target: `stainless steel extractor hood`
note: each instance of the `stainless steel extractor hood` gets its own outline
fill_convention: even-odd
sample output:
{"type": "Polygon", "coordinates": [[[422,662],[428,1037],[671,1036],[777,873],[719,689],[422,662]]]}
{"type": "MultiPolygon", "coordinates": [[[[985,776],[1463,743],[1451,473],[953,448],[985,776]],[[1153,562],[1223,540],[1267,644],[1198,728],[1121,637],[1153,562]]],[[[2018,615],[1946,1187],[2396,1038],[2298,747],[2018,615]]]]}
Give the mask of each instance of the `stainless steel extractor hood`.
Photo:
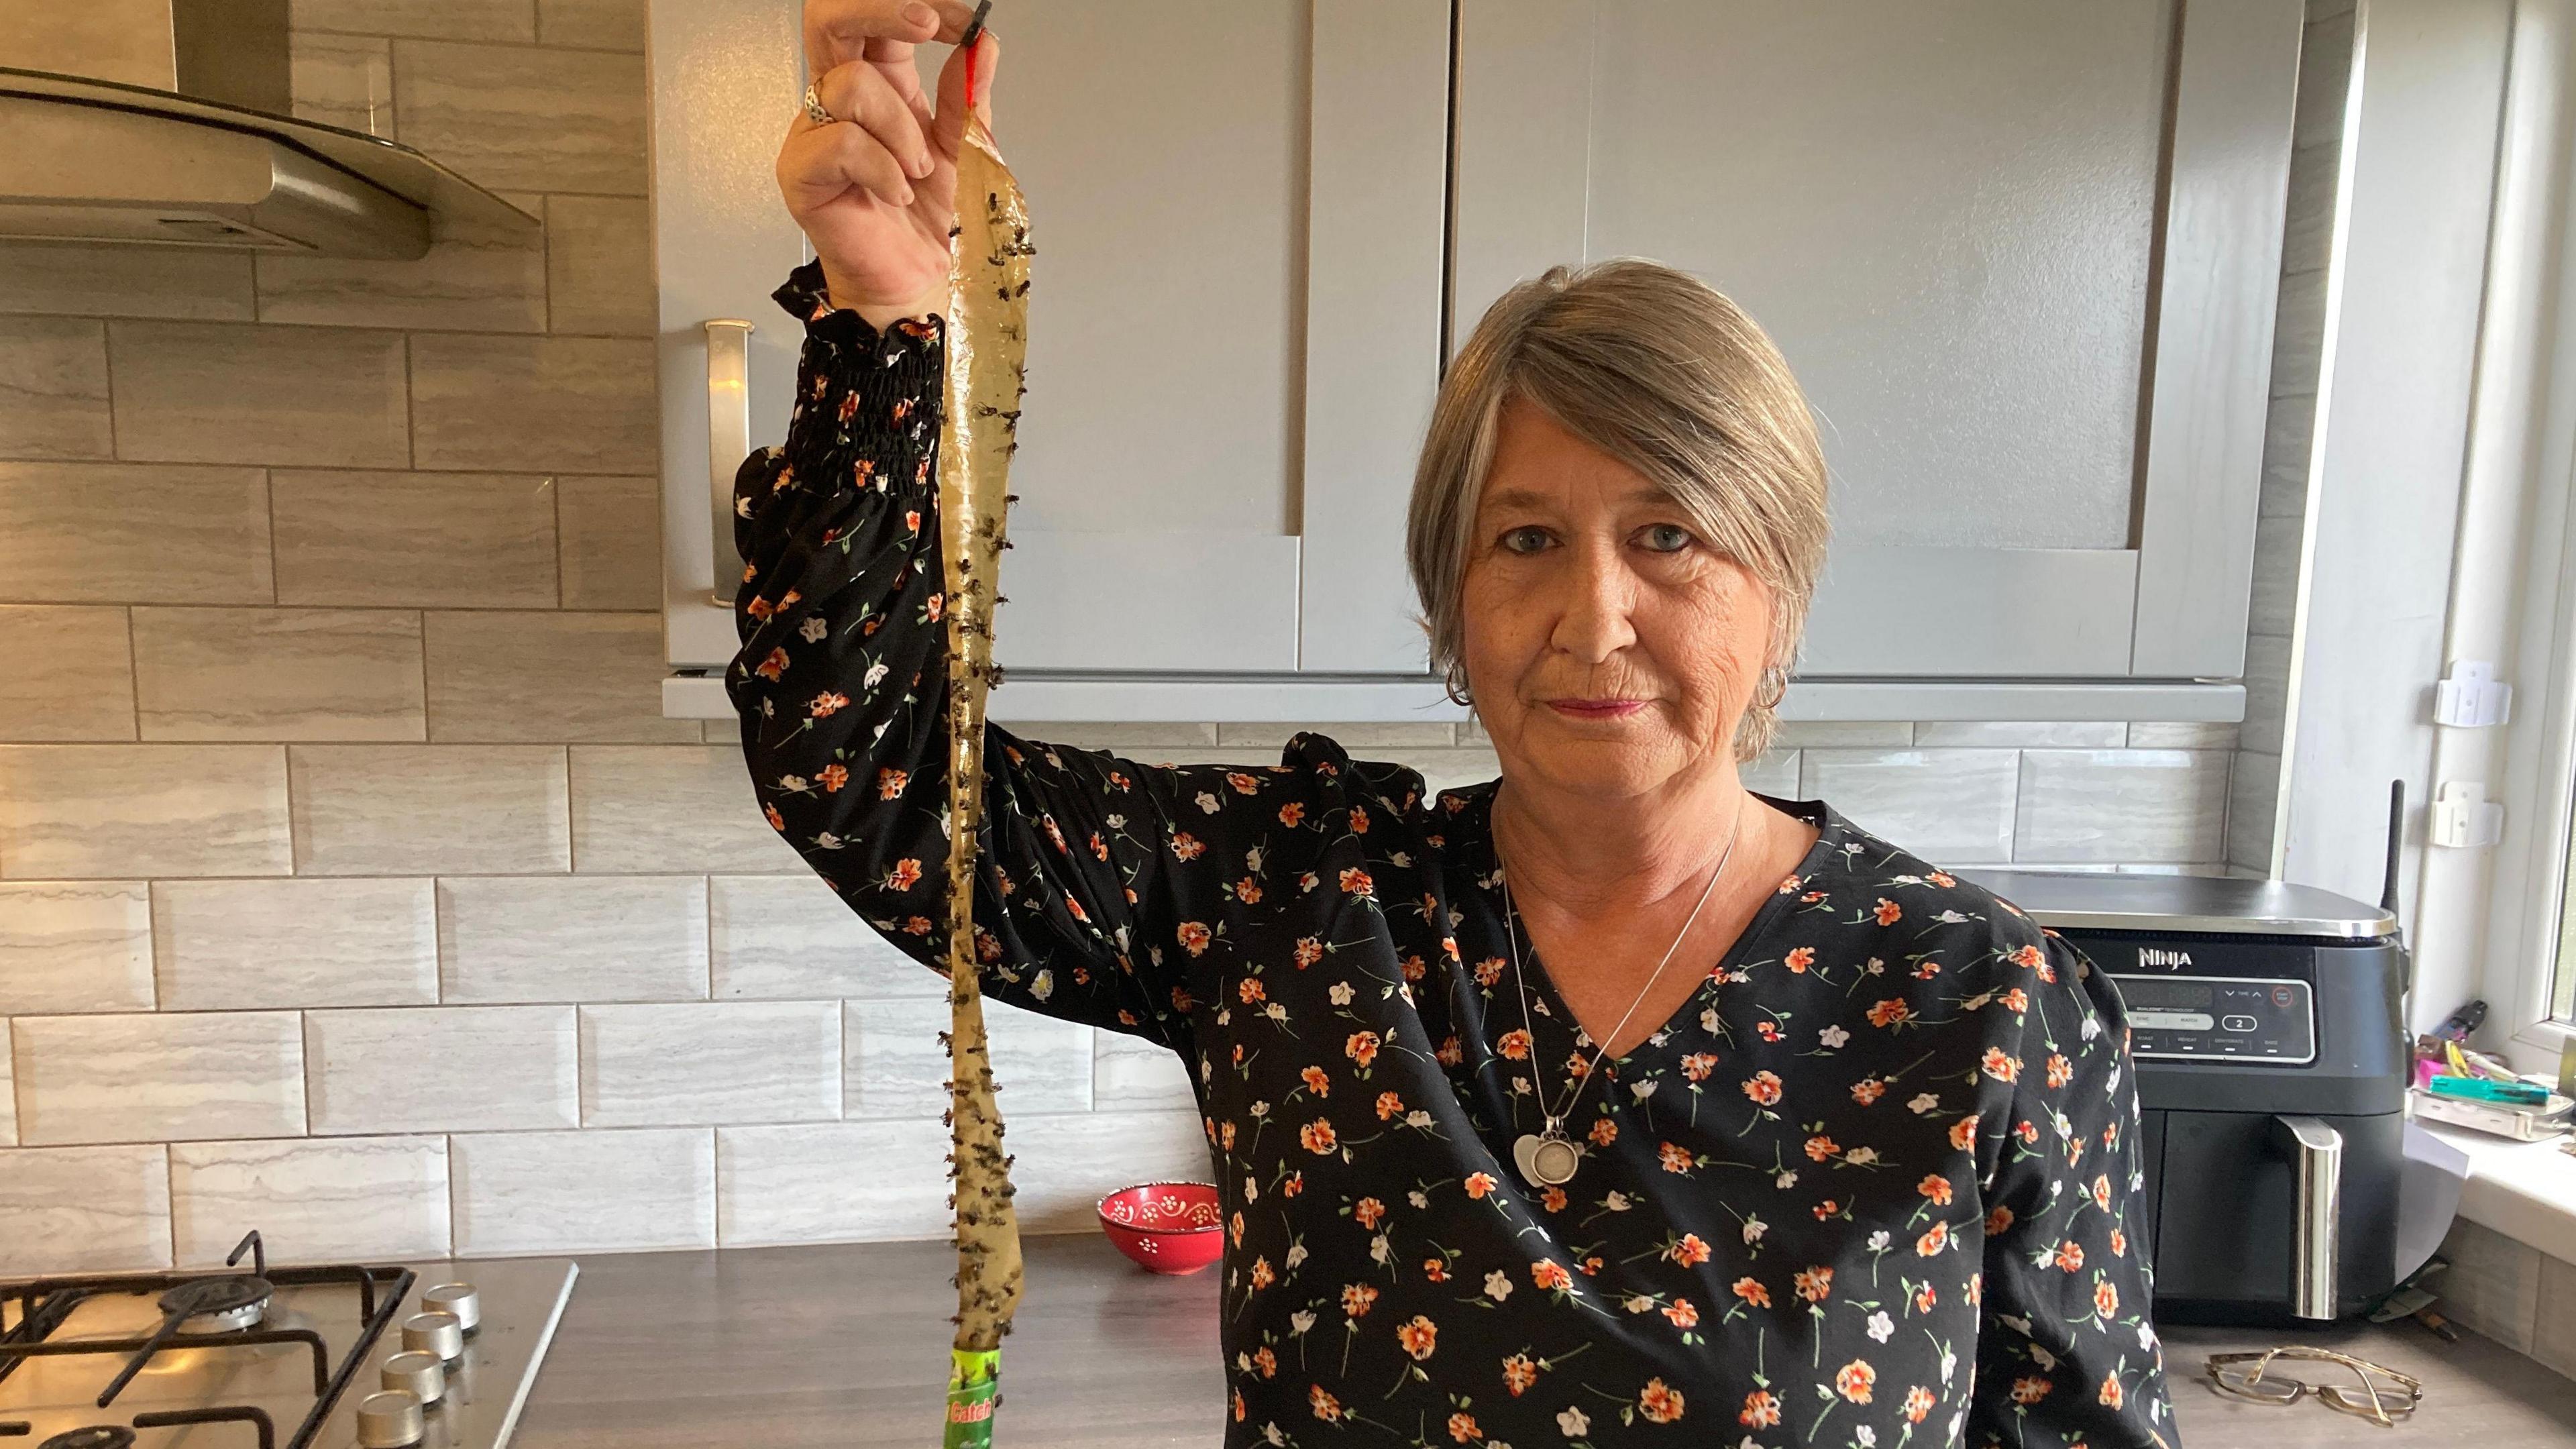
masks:
{"type": "Polygon", "coordinates": [[[215,246],[346,257],[405,259],[421,256],[436,237],[458,226],[489,235],[535,228],[537,221],[422,153],[382,138],[290,117],[286,0],[0,0],[0,238],[215,246]]]}

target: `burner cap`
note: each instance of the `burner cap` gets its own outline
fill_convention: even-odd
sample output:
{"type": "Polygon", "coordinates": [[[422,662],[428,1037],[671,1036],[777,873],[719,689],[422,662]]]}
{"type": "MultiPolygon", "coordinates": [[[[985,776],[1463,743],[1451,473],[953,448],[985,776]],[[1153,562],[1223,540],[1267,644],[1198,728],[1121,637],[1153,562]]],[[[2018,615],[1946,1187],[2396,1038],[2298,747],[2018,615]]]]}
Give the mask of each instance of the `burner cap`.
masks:
{"type": "Polygon", "coordinates": [[[208,1277],[184,1283],[163,1293],[158,1301],[162,1312],[180,1318],[182,1332],[199,1333],[229,1332],[256,1325],[274,1290],[265,1278],[243,1275],[208,1277]]]}
{"type": "Polygon", "coordinates": [[[43,1441],[36,1449],[127,1449],[136,1443],[136,1434],[132,1429],[118,1426],[92,1426],[72,1430],[55,1435],[43,1441]]]}

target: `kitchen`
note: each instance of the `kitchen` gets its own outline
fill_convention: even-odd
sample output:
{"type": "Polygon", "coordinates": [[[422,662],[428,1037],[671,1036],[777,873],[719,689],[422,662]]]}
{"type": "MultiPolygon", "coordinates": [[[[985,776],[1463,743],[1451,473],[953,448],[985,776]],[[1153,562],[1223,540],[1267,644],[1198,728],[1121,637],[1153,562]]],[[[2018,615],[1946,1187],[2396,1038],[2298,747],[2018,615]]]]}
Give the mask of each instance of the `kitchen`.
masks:
{"type": "MultiPolygon", "coordinates": [[[[2575,411],[2560,292],[2576,13],[2536,0],[1779,6],[1484,0],[1166,6],[1002,0],[998,133],[1036,232],[1030,406],[992,716],[1025,738],[1136,758],[1266,767],[1309,725],[1442,791],[1498,774],[1495,739],[1428,674],[1402,554],[1406,488],[1443,368],[1490,301],[1551,264],[1641,252],[1705,274],[1774,332],[1824,418],[1836,534],[1778,736],[1743,783],[1838,809],[1945,867],[2049,876],[2065,930],[2138,935],[2147,892],[2212,890],[2303,943],[2403,941],[2406,1036],[2486,1001],[2467,1046],[2554,1079],[2576,971],[2558,966],[2576,692],[2561,561],[2575,411]],[[1941,622],[1891,636],[1891,607],[1941,622]]],[[[99,92],[26,72],[220,98],[188,29],[127,54],[80,27],[1,19],[0,453],[0,1280],[216,1271],[253,1230],[280,1286],[313,1264],[416,1267],[362,1345],[314,1443],[344,1444],[422,1293],[470,1280],[481,1316],[456,1394],[422,1422],[454,1444],[901,1443],[936,1432],[951,1311],[943,983],[853,915],[759,816],[723,671],[734,655],[735,466],[787,433],[798,332],[769,296],[808,253],[771,166],[807,78],[790,0],[283,0],[217,8],[296,140],[274,199],[238,204],[229,149],[120,151],[99,92]]],[[[2179,1438],[2576,1440],[2576,1157],[2445,1126],[2421,1211],[2388,1211],[2401,1170],[2349,1122],[2347,1262],[2442,1252],[2437,1312],[2456,1326],[2164,1323],[2179,1438]],[[2393,1430],[2217,1393],[2209,1352],[2319,1342],[2425,1380],[2424,1407],[2393,1430]]],[[[1115,1255],[1094,1205],[1128,1184],[1211,1176],[1199,1106],[1179,1057],[1140,1037],[995,1004],[990,1020],[1029,1266],[1001,1441],[1219,1443],[1218,1275],[1149,1276],[1115,1255]]],[[[2294,1154],[2263,1146],[2226,1191],[2163,1190],[2167,1218],[2257,1222],[2266,1300],[2292,1293],[2294,1154]]],[[[0,1383],[0,1426],[133,1425],[162,1374],[86,1418],[40,1357],[0,1383]]],[[[222,1424],[134,1427],[139,1445],[254,1442],[222,1424]]],[[[130,40],[191,6],[89,6],[130,40]]],[[[2246,1108],[2396,1123],[2389,1108],[2246,1100],[2246,1108]]],[[[2159,1257],[2159,1300],[2203,1295],[2159,1257]]],[[[2197,1068],[2142,1064],[2151,1095],[2197,1068]]]]}

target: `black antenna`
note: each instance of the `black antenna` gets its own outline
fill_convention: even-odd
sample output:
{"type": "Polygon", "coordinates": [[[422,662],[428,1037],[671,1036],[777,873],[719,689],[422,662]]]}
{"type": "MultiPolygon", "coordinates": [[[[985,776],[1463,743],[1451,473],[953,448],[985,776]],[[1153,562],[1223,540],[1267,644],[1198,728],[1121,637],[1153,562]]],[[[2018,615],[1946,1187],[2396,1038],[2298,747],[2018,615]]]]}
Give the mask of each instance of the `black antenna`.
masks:
{"type": "Polygon", "coordinates": [[[2405,791],[2402,778],[2391,781],[2389,822],[2387,834],[2386,857],[2381,906],[2393,916],[2398,908],[2400,850],[2404,825],[2405,791]]]}

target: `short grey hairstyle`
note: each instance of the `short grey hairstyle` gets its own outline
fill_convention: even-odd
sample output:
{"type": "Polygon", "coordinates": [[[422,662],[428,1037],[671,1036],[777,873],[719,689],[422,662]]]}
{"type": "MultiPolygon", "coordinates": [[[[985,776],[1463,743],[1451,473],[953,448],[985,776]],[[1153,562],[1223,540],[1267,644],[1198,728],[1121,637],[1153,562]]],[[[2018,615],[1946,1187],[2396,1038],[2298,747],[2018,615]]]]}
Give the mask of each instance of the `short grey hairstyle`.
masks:
{"type": "Polygon", "coordinates": [[[1733,741],[1738,760],[1752,760],[1768,747],[1826,548],[1826,472],[1812,412],[1784,357],[1766,333],[1734,302],[1689,273],[1649,260],[1623,257],[1578,268],[1559,266],[1508,291],[1488,309],[1442,382],[1413,485],[1407,528],[1408,562],[1434,664],[1454,702],[1472,704],[1463,662],[1462,593],[1481,493],[1492,463],[1503,403],[1516,396],[1540,408],[1574,435],[1668,492],[1708,541],[1746,568],[1770,591],[1772,625],[1764,672],[1733,741]]]}

